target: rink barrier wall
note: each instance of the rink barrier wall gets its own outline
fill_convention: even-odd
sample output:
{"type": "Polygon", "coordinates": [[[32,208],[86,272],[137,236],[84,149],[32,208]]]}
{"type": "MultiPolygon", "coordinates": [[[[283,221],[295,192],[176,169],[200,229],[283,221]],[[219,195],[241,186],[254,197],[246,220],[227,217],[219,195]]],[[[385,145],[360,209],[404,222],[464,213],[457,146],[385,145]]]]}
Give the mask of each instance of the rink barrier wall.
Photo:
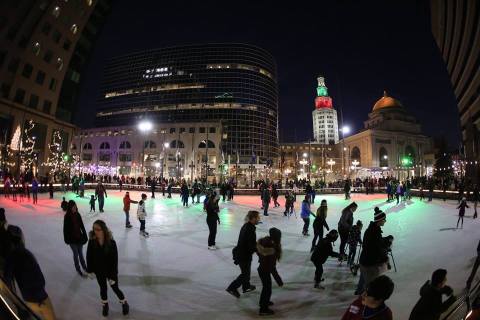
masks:
{"type": "Polygon", "coordinates": [[[37,316],[35,315],[17,294],[9,289],[4,280],[0,275],[0,319],[5,320],[42,320],[37,316]]]}
{"type": "Polygon", "coordinates": [[[446,311],[441,315],[440,320],[464,320],[469,312],[471,311],[471,304],[479,297],[480,293],[480,280],[477,281],[468,293],[466,290],[459,296],[457,298],[456,302],[446,311]]]}
{"type": "MultiPolygon", "coordinates": [[[[453,191],[447,190],[444,195],[443,190],[434,190],[433,194],[433,198],[458,199],[458,191],[453,191]]],[[[150,187],[134,184],[122,184],[122,190],[129,190],[151,192],[150,187]]],[[[316,195],[319,196],[323,194],[344,194],[343,188],[324,188],[322,189],[316,189],[316,195]]],[[[236,188],[234,195],[262,195],[258,189],[244,188],[236,188]]],[[[116,183],[103,183],[106,189],[119,189],[119,185],[116,183]]],[[[352,187],[351,193],[365,193],[365,187],[352,187]]],[[[94,189],[98,183],[85,183],[85,190],[90,189],[94,189]]],[[[62,186],[58,183],[53,184],[55,192],[62,191],[62,186]]],[[[411,189],[410,191],[412,196],[419,196],[420,192],[419,189],[411,189]]],[[[284,195],[288,191],[293,191],[293,189],[278,189],[279,195],[284,195]]],[[[375,188],[375,194],[381,193],[385,193],[385,187],[375,188]]],[[[48,192],[48,185],[46,186],[39,187],[39,193],[48,192]]],[[[172,187],[172,193],[180,193],[180,187],[172,187]]],[[[0,193],[4,194],[4,184],[0,184],[0,193]]],[[[428,190],[423,190],[426,200],[428,197],[428,190]]],[[[301,189],[297,195],[303,195],[306,193],[301,189]]],[[[161,189],[157,186],[155,193],[161,192],[161,189]]],[[[218,194],[220,189],[216,188],[218,194]]],[[[470,193],[471,197],[472,193],[470,193]]]]}

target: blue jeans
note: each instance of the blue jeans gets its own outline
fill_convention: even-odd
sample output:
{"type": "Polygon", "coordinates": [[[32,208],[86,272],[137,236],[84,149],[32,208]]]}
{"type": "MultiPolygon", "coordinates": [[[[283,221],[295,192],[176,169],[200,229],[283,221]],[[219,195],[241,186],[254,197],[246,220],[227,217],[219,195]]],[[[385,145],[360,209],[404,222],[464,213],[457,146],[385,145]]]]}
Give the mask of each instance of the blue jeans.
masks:
{"type": "Polygon", "coordinates": [[[140,225],[140,231],[145,231],[145,225],[146,221],[145,220],[141,220],[139,219],[141,227],[140,225]]]}
{"type": "Polygon", "coordinates": [[[98,197],[99,209],[101,211],[103,211],[104,205],[104,197],[98,197]]]}
{"type": "Polygon", "coordinates": [[[80,265],[81,263],[82,268],[85,270],[87,269],[86,266],[83,254],[83,249],[82,251],[83,245],[81,244],[71,244],[69,245],[72,251],[73,255],[75,268],[77,271],[77,272],[81,272],[80,265]],[[79,263],[80,260],[80,264],[79,263]]]}
{"type": "Polygon", "coordinates": [[[123,211],[125,212],[126,220],[126,226],[130,225],[129,216],[129,212],[127,211],[123,211]]]}

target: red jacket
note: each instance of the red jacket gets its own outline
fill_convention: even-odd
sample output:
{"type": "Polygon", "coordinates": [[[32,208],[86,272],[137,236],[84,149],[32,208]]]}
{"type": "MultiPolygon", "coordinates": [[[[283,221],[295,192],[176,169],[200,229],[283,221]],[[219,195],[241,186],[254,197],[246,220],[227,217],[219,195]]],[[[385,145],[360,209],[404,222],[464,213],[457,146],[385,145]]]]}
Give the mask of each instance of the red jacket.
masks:
{"type": "Polygon", "coordinates": [[[124,196],[123,201],[124,207],[124,211],[129,212],[130,208],[130,203],[138,203],[137,201],[131,200],[129,196],[124,196]]]}
{"type": "Polygon", "coordinates": [[[391,320],[393,319],[391,310],[385,305],[372,313],[368,315],[364,315],[366,307],[362,303],[362,298],[360,297],[352,303],[348,308],[341,320],[391,320]]]}

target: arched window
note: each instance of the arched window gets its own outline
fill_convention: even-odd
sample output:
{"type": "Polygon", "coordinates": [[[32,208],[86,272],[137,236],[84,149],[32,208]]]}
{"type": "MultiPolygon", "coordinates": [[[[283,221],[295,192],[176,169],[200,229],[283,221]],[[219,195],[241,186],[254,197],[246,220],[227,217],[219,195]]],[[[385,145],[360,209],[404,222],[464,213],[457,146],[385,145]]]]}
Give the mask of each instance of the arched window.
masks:
{"type": "Polygon", "coordinates": [[[388,167],[388,155],[387,150],[383,147],[381,147],[379,151],[379,166],[382,167],[388,167]]]}
{"type": "Polygon", "coordinates": [[[85,143],[83,147],[84,150],[92,150],[92,146],[91,143],[85,143]]]}
{"type": "Polygon", "coordinates": [[[357,147],[353,147],[351,151],[351,159],[354,160],[354,159],[360,161],[361,157],[360,149],[357,147]]]}
{"type": "Polygon", "coordinates": [[[155,149],[156,147],[156,143],[150,140],[146,141],[144,143],[144,148],[149,149],[155,149]]]}
{"type": "Polygon", "coordinates": [[[131,145],[129,141],[122,141],[120,144],[119,148],[122,149],[131,149],[131,145]]]}
{"type": "MultiPolygon", "coordinates": [[[[206,143],[204,139],[198,146],[198,148],[206,148],[206,143]]],[[[215,144],[210,140],[208,140],[208,148],[215,148],[215,144]]]]}
{"type": "Polygon", "coordinates": [[[170,148],[185,148],[185,147],[184,143],[180,140],[173,140],[170,144],[170,148]],[[178,143],[178,147],[177,145],[178,143]]]}
{"type": "Polygon", "coordinates": [[[103,150],[105,150],[110,149],[110,146],[108,142],[102,142],[100,145],[100,149],[103,150]]]}
{"type": "Polygon", "coordinates": [[[71,150],[76,150],[76,144],[72,143],[71,146],[71,150]]]}

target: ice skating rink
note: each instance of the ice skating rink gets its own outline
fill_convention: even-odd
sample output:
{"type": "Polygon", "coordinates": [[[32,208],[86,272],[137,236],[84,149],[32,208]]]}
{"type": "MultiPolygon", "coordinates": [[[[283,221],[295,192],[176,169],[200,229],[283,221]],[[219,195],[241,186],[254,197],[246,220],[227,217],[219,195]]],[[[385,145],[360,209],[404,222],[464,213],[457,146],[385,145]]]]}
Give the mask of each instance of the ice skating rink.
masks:
{"type": "MultiPolygon", "coordinates": [[[[183,208],[178,194],[167,200],[157,193],[157,199],[148,199],[146,206],[148,212],[146,229],[151,235],[147,240],[139,235],[139,224],[135,214],[137,205],[132,204],[131,217],[133,228],[125,230],[122,198],[123,192],[109,191],[104,213],[98,213],[92,216],[88,212],[91,190],[87,190],[85,199],[75,198],[75,194],[67,193],[65,197],[76,201],[88,232],[96,219],[105,219],[117,242],[119,258],[119,284],[131,306],[130,319],[248,319],[257,317],[261,283],[257,274],[258,258],[253,256],[251,283],[257,286],[257,290],[243,295],[237,300],[225,292],[225,288],[239,273],[239,268],[232,263],[231,249],[235,246],[246,212],[253,209],[259,210],[260,196],[236,196],[233,202],[220,203],[220,223],[217,236],[218,251],[207,251],[208,230],[201,204],[183,208]]],[[[363,234],[373,216],[373,207],[378,206],[387,213],[387,222],[383,230],[385,236],[391,234],[395,237],[393,252],[398,272],[392,270],[387,273],[395,282],[395,290],[387,304],[391,307],[395,319],[406,319],[418,298],[419,289],[436,268],[448,269],[448,282],[457,292],[463,289],[475,256],[479,236],[480,220],[472,220],[473,205],[467,211],[463,229],[454,230],[457,220],[456,201],[421,202],[416,199],[397,205],[385,202],[385,195],[353,195],[351,199],[360,204],[353,220],[361,219],[364,224],[363,234]]],[[[285,283],[283,289],[273,285],[272,301],[276,304],[272,307],[278,318],[301,319],[340,319],[347,306],[355,297],[353,293],[358,277],[354,277],[345,265],[340,267],[334,258],[326,262],[324,276],[326,289],[322,291],[313,288],[314,267],[310,260],[309,252],[312,238],[300,235],[303,223],[299,216],[300,195],[296,204],[297,217],[286,218],[283,214],[284,197],[280,196],[281,208],[271,209],[269,217],[262,217],[263,223],[257,227],[257,239],[267,234],[269,228],[275,226],[282,231],[283,258],[277,267],[285,283]]],[[[98,284],[93,280],[81,278],[75,271],[71,251],[63,241],[63,213],[59,206],[62,194],[57,193],[52,201],[47,194],[39,195],[38,205],[33,206],[31,202],[14,202],[1,197],[0,206],[6,209],[7,221],[23,228],[27,246],[36,256],[46,278],[48,293],[52,299],[58,318],[65,320],[102,318],[98,284]]],[[[312,209],[316,211],[321,199],[327,199],[329,208],[327,221],[331,229],[336,228],[342,208],[348,204],[341,195],[317,195],[312,209]]],[[[109,288],[110,319],[122,319],[121,308],[112,292],[109,288]]],[[[131,192],[131,199],[140,200],[140,192],[131,192]]],[[[339,247],[339,239],[334,248],[339,247]]]]}

